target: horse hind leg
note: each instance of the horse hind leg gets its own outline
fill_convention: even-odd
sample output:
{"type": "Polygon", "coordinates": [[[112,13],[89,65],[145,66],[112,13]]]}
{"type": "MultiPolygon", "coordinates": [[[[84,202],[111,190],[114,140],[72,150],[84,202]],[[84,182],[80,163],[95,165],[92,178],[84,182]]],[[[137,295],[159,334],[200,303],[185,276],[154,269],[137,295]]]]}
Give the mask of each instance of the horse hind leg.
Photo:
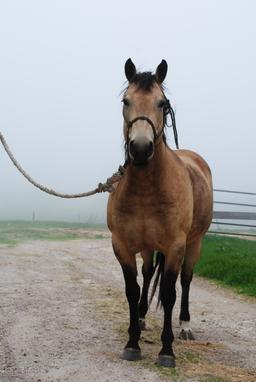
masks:
{"type": "Polygon", "coordinates": [[[142,251],[141,255],[143,259],[142,273],[143,277],[143,284],[141,296],[139,304],[139,322],[141,330],[145,330],[146,329],[146,325],[145,318],[149,307],[148,298],[148,294],[150,283],[155,271],[155,268],[153,262],[154,252],[152,251],[142,251]]]}
{"type": "Polygon", "coordinates": [[[178,338],[185,340],[195,340],[190,324],[189,299],[190,286],[193,276],[193,269],[200,256],[200,252],[201,248],[202,238],[201,238],[187,246],[183,264],[180,277],[182,290],[180,317],[179,315],[180,323],[181,330],[178,338]]]}

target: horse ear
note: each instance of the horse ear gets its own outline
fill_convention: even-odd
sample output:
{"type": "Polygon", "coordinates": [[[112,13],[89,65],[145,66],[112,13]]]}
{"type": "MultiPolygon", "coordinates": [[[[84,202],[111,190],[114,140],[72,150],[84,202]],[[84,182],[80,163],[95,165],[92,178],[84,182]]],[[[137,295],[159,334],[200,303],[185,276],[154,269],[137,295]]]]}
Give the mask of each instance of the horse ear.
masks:
{"type": "Polygon", "coordinates": [[[130,57],[126,62],[125,65],[125,74],[128,81],[130,82],[132,78],[133,78],[136,73],[136,68],[134,64],[131,59],[130,57]]]}
{"type": "Polygon", "coordinates": [[[159,65],[158,66],[156,70],[156,79],[159,84],[161,84],[164,80],[166,76],[168,68],[168,66],[166,60],[163,59],[159,65]]]}

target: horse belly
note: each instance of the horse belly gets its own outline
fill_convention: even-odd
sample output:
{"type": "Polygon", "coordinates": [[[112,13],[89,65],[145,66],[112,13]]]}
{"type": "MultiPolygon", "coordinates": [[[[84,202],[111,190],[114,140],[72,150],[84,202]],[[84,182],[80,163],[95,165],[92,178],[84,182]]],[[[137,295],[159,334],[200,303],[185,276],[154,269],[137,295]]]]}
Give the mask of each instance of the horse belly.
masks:
{"type": "Polygon", "coordinates": [[[206,232],[211,224],[213,207],[212,192],[211,188],[202,178],[200,183],[199,180],[199,175],[197,175],[198,182],[195,181],[196,177],[194,172],[193,177],[194,181],[193,188],[194,200],[193,217],[191,229],[188,236],[188,242],[191,242],[206,232]]]}

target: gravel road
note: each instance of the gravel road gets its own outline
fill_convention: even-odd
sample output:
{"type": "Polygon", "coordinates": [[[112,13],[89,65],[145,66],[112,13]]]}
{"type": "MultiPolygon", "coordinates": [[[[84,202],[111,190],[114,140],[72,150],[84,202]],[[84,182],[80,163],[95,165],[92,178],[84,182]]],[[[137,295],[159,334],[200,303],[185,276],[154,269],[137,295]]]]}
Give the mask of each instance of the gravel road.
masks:
{"type": "MultiPolygon", "coordinates": [[[[13,247],[0,246],[0,382],[108,382],[137,382],[141,381],[154,382],[167,380],[180,381],[256,381],[256,300],[238,296],[229,290],[223,289],[202,279],[195,278],[192,283],[191,300],[192,325],[196,338],[195,342],[174,341],[178,367],[174,370],[160,368],[154,364],[160,347],[160,336],[162,321],[162,311],[156,311],[152,305],[148,318],[148,329],[143,333],[141,344],[143,355],[142,361],[131,363],[121,360],[119,356],[126,340],[128,313],[121,270],[112,252],[110,240],[107,236],[105,239],[89,239],[58,242],[40,241],[27,242],[13,247]]],[[[179,332],[178,321],[179,296],[174,315],[174,331],[176,338],[179,332]]]]}

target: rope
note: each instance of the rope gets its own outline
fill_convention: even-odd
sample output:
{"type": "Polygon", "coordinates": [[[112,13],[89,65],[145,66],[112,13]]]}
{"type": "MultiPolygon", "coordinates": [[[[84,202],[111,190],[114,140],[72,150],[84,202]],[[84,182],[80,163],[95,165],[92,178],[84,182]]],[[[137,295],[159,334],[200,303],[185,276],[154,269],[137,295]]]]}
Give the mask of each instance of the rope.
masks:
{"type": "Polygon", "coordinates": [[[76,198],[87,197],[99,193],[103,192],[107,192],[112,193],[115,189],[113,184],[119,181],[122,177],[124,173],[125,169],[123,166],[119,166],[118,171],[111,176],[105,183],[99,183],[97,188],[88,192],[86,192],[75,194],[69,194],[61,193],[49,188],[42,185],[35,181],[21,166],[17,161],[10,150],[6,141],[1,132],[0,133],[0,140],[7,154],[12,162],[18,170],[29,182],[42,191],[57,197],[66,198],[76,198]]]}

